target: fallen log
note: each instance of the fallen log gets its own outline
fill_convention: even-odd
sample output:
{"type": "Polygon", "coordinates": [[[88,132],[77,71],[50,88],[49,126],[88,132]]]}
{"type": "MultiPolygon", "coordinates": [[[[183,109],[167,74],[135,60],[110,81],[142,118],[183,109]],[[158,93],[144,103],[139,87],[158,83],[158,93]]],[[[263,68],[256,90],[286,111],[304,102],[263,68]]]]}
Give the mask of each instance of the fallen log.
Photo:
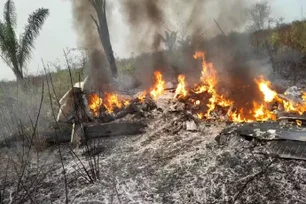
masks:
{"type": "MultiPolygon", "coordinates": [[[[125,136],[136,135],[141,134],[145,132],[144,129],[147,126],[142,122],[131,122],[124,121],[120,122],[100,123],[91,123],[83,124],[84,136],[81,140],[82,142],[85,139],[89,140],[93,139],[106,137],[121,136],[125,136]]],[[[64,134],[57,137],[54,133],[49,132],[49,133],[44,134],[44,138],[46,143],[50,145],[58,143],[69,143],[71,140],[71,134],[64,134]]]]}
{"type": "Polygon", "coordinates": [[[84,129],[85,135],[88,139],[92,139],[100,137],[106,137],[124,135],[135,135],[139,134],[144,133],[143,129],[147,126],[144,123],[140,122],[113,122],[115,123],[96,124],[92,124],[84,125],[84,129]]]}

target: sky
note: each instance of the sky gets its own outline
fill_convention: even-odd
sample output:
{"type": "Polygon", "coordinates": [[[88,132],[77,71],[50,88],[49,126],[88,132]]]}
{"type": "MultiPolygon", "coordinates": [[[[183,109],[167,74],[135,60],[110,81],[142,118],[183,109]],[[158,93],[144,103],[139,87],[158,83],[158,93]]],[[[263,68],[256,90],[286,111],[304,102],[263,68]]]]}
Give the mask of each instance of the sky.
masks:
{"type": "MultiPolygon", "coordinates": [[[[64,62],[63,51],[64,48],[75,48],[78,46],[76,32],[74,31],[72,19],[71,5],[69,0],[15,0],[17,12],[17,23],[18,25],[17,30],[18,34],[22,33],[23,29],[27,22],[28,15],[40,7],[48,8],[50,11],[50,15],[47,19],[42,29],[40,34],[35,43],[36,48],[33,52],[33,57],[30,63],[27,64],[28,74],[37,74],[42,73],[41,58],[46,62],[57,62],[55,61],[64,62]]],[[[295,20],[300,20],[302,17],[302,10],[303,12],[303,17],[306,17],[306,0],[269,0],[272,12],[272,16],[276,18],[284,17],[286,22],[289,22],[295,20]]],[[[126,48],[127,35],[124,29],[128,29],[122,22],[122,18],[119,14],[119,9],[115,9],[112,14],[113,17],[110,20],[110,32],[115,34],[111,35],[113,47],[116,56],[123,57],[127,57],[130,53],[126,48]],[[121,32],[112,32],[119,27],[123,29],[121,32]]],[[[0,59],[0,80],[14,80],[15,77],[12,71],[0,59]]],[[[3,6],[6,0],[0,0],[0,14],[3,14],[3,6]]],[[[2,19],[2,15],[0,15],[0,19],[2,19]]]]}

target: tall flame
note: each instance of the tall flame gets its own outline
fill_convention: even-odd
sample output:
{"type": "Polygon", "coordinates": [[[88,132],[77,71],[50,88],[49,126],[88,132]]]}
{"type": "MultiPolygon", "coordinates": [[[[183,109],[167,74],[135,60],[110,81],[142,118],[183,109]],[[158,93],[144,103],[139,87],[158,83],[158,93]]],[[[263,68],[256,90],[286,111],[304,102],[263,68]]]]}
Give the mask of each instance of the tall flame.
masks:
{"type": "Polygon", "coordinates": [[[223,96],[218,94],[216,88],[215,90],[216,85],[218,82],[217,73],[215,69],[214,68],[212,63],[207,63],[205,57],[205,53],[203,52],[197,52],[193,55],[195,59],[201,59],[202,61],[202,67],[201,84],[196,87],[195,89],[195,93],[200,93],[207,92],[211,94],[211,98],[209,100],[209,104],[207,104],[208,109],[205,115],[206,119],[211,117],[211,113],[216,107],[216,105],[223,106],[221,107],[226,107],[231,106],[232,102],[230,100],[226,100],[223,96]]]}
{"type": "Polygon", "coordinates": [[[153,88],[151,89],[150,94],[154,100],[157,100],[160,95],[164,94],[165,86],[166,88],[165,84],[165,80],[164,82],[163,77],[160,71],[156,71],[155,73],[154,71],[155,80],[155,84],[153,88]]]}
{"type": "Polygon", "coordinates": [[[117,94],[115,94],[107,93],[106,96],[106,100],[104,106],[107,110],[107,112],[112,113],[115,107],[116,108],[122,108],[123,104],[122,105],[122,101],[120,101],[117,94]]]}
{"type": "Polygon", "coordinates": [[[175,97],[183,97],[183,98],[187,96],[186,84],[185,80],[185,76],[183,75],[179,75],[178,78],[178,82],[179,82],[175,92],[175,97]]]}
{"type": "Polygon", "coordinates": [[[98,94],[91,94],[89,97],[89,107],[92,111],[94,115],[94,116],[98,116],[99,114],[99,110],[103,102],[103,101],[99,96],[98,94]]]}
{"type": "Polygon", "coordinates": [[[278,94],[270,88],[271,84],[270,81],[268,81],[264,80],[263,76],[259,76],[261,77],[259,79],[255,79],[255,81],[257,84],[261,92],[263,93],[264,97],[264,101],[267,102],[271,102],[275,99],[276,99],[278,94]]]}

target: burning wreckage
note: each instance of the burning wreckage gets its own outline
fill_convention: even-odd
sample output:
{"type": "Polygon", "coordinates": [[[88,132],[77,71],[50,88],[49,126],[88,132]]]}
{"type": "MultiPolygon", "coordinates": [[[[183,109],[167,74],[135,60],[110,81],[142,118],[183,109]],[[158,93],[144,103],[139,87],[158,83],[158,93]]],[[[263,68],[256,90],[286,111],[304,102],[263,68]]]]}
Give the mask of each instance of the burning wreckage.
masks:
{"type": "Polygon", "coordinates": [[[242,102],[236,101],[227,93],[220,92],[220,82],[213,64],[206,61],[204,52],[196,52],[193,58],[201,60],[202,68],[200,82],[193,86],[188,85],[184,75],[179,75],[176,87],[168,88],[160,70],[154,73],[155,84],[151,89],[137,93],[133,96],[116,93],[101,93],[88,91],[88,77],[82,82],[78,83],[65,94],[60,101],[61,106],[59,111],[57,120],[61,122],[72,123],[71,142],[78,146],[84,138],[88,139],[108,136],[125,135],[133,135],[144,133],[150,120],[156,120],[166,114],[173,114],[180,115],[179,119],[184,125],[175,128],[171,133],[176,134],[183,128],[188,131],[196,131],[199,123],[226,123],[227,127],[215,138],[219,144],[236,147],[245,142],[256,141],[265,146],[266,153],[280,157],[306,160],[306,130],[303,126],[306,121],[306,93],[295,87],[290,87],[282,95],[273,90],[271,83],[262,76],[255,78],[256,89],[260,92],[260,97],[253,101],[242,102]]]}

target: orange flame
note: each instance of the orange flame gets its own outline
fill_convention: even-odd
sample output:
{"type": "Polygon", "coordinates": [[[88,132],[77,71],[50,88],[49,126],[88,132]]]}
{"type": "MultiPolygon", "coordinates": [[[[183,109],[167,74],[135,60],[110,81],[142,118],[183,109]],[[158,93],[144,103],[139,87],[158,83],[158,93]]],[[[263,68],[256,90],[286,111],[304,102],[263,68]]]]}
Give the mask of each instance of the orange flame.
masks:
{"type": "Polygon", "coordinates": [[[175,92],[175,97],[186,97],[187,95],[187,91],[185,87],[186,87],[185,78],[185,76],[183,75],[179,75],[178,78],[178,82],[179,82],[175,92]]]}
{"type": "Polygon", "coordinates": [[[223,97],[224,96],[218,94],[216,88],[215,90],[216,85],[218,82],[217,73],[215,69],[214,68],[212,63],[207,63],[205,57],[205,53],[203,52],[196,52],[194,55],[195,60],[200,58],[202,61],[202,67],[201,84],[196,87],[195,89],[195,93],[199,94],[200,93],[207,92],[211,94],[211,98],[209,100],[209,104],[207,104],[208,109],[205,115],[206,118],[210,118],[211,113],[216,107],[216,105],[223,106],[221,107],[226,107],[231,106],[232,102],[233,101],[227,100],[223,97]]]}
{"type": "Polygon", "coordinates": [[[302,92],[302,97],[303,101],[306,101],[306,92],[302,92]]]}
{"type": "Polygon", "coordinates": [[[229,118],[231,121],[240,123],[243,122],[250,122],[244,118],[243,114],[243,110],[242,108],[239,112],[235,111],[237,112],[230,113],[229,118]]]}
{"type": "Polygon", "coordinates": [[[296,120],[297,125],[300,127],[304,124],[303,123],[301,120],[296,120]]]}
{"type": "Polygon", "coordinates": [[[108,113],[112,113],[115,107],[116,108],[122,108],[122,102],[118,99],[118,95],[116,94],[107,93],[106,96],[106,103],[104,105],[107,110],[108,113]]]}
{"type": "Polygon", "coordinates": [[[255,102],[253,102],[253,109],[249,111],[252,117],[245,117],[243,108],[242,108],[238,111],[236,111],[232,113],[230,113],[229,117],[231,121],[236,122],[245,122],[264,121],[272,120],[274,121],[276,120],[276,116],[272,111],[268,110],[268,109],[265,104],[258,104],[255,102]]]}
{"type": "Polygon", "coordinates": [[[91,94],[89,97],[89,107],[93,113],[95,115],[93,116],[98,116],[99,114],[99,110],[103,102],[103,101],[99,96],[98,94],[91,94]]]}
{"type": "Polygon", "coordinates": [[[271,102],[275,99],[277,99],[277,95],[279,95],[274,91],[270,89],[271,84],[270,81],[267,81],[263,79],[263,75],[262,77],[261,75],[259,79],[255,79],[255,81],[257,84],[260,90],[264,95],[264,101],[267,102],[271,102]]]}
{"type": "Polygon", "coordinates": [[[145,91],[142,93],[137,97],[140,101],[141,102],[143,103],[144,102],[147,95],[147,92],[145,91]]]}
{"type": "Polygon", "coordinates": [[[155,83],[154,88],[151,89],[150,94],[154,100],[157,100],[160,95],[164,94],[165,86],[165,80],[164,82],[163,77],[160,71],[155,71],[157,72],[154,72],[155,79],[155,83]]]}
{"type": "Polygon", "coordinates": [[[301,115],[306,112],[306,95],[303,91],[302,93],[302,97],[303,101],[302,102],[298,102],[296,103],[292,101],[286,101],[278,97],[278,93],[270,89],[271,83],[268,81],[264,80],[262,76],[260,76],[260,79],[255,79],[255,82],[258,84],[259,88],[264,95],[264,101],[267,102],[271,102],[274,100],[275,100],[282,104],[286,112],[290,112],[297,113],[301,115]]]}
{"type": "Polygon", "coordinates": [[[120,100],[118,94],[112,93],[106,93],[106,95],[105,99],[100,98],[99,95],[95,94],[91,94],[89,97],[89,107],[92,112],[93,112],[94,116],[98,116],[100,108],[103,106],[106,110],[107,113],[113,113],[114,109],[117,108],[121,108],[129,105],[130,103],[130,101],[126,100],[120,100]]]}
{"type": "Polygon", "coordinates": [[[256,121],[261,121],[276,120],[276,115],[272,112],[266,108],[266,106],[262,104],[260,105],[255,102],[253,102],[254,111],[252,112],[255,114],[253,114],[256,121]]]}
{"type": "Polygon", "coordinates": [[[197,115],[198,119],[203,119],[204,117],[203,113],[198,113],[197,115]]]}
{"type": "MultiPolygon", "coordinates": [[[[276,120],[276,116],[268,107],[269,103],[275,101],[283,105],[285,111],[302,114],[306,112],[306,92],[302,92],[302,99],[299,101],[291,101],[283,100],[271,87],[271,82],[264,79],[262,75],[256,79],[254,79],[258,87],[262,94],[261,100],[253,101],[252,108],[249,110],[242,108],[240,110],[232,111],[232,109],[235,105],[233,101],[220,94],[216,88],[219,81],[216,70],[214,68],[213,64],[206,61],[205,54],[204,52],[196,52],[193,57],[201,60],[202,69],[201,72],[200,84],[196,86],[192,89],[193,93],[198,94],[206,92],[209,96],[207,104],[198,97],[194,98],[190,98],[190,102],[199,110],[196,114],[199,119],[210,118],[213,112],[218,107],[230,107],[227,115],[229,120],[236,122],[248,122],[259,121],[276,120]],[[205,111],[203,111],[203,106],[205,111]]],[[[95,94],[90,95],[89,100],[89,108],[91,109],[95,116],[97,116],[102,105],[108,113],[114,112],[115,108],[121,108],[130,104],[130,101],[126,100],[122,100],[118,94],[112,93],[106,93],[105,99],[100,98],[99,95],[95,94]]],[[[155,101],[165,92],[165,82],[160,71],[155,71],[154,76],[155,82],[153,88],[151,88],[149,94],[155,101]]],[[[178,85],[175,91],[175,97],[190,97],[194,94],[188,94],[188,90],[186,88],[186,80],[184,75],[178,75],[178,85]]],[[[143,103],[146,96],[147,96],[147,92],[143,92],[138,98],[143,103]]],[[[297,121],[298,126],[302,124],[297,121]]]]}
{"type": "Polygon", "coordinates": [[[289,101],[282,101],[283,103],[284,108],[286,112],[290,112],[297,113],[301,115],[305,113],[306,111],[306,102],[304,101],[301,103],[296,103],[289,101]]]}

